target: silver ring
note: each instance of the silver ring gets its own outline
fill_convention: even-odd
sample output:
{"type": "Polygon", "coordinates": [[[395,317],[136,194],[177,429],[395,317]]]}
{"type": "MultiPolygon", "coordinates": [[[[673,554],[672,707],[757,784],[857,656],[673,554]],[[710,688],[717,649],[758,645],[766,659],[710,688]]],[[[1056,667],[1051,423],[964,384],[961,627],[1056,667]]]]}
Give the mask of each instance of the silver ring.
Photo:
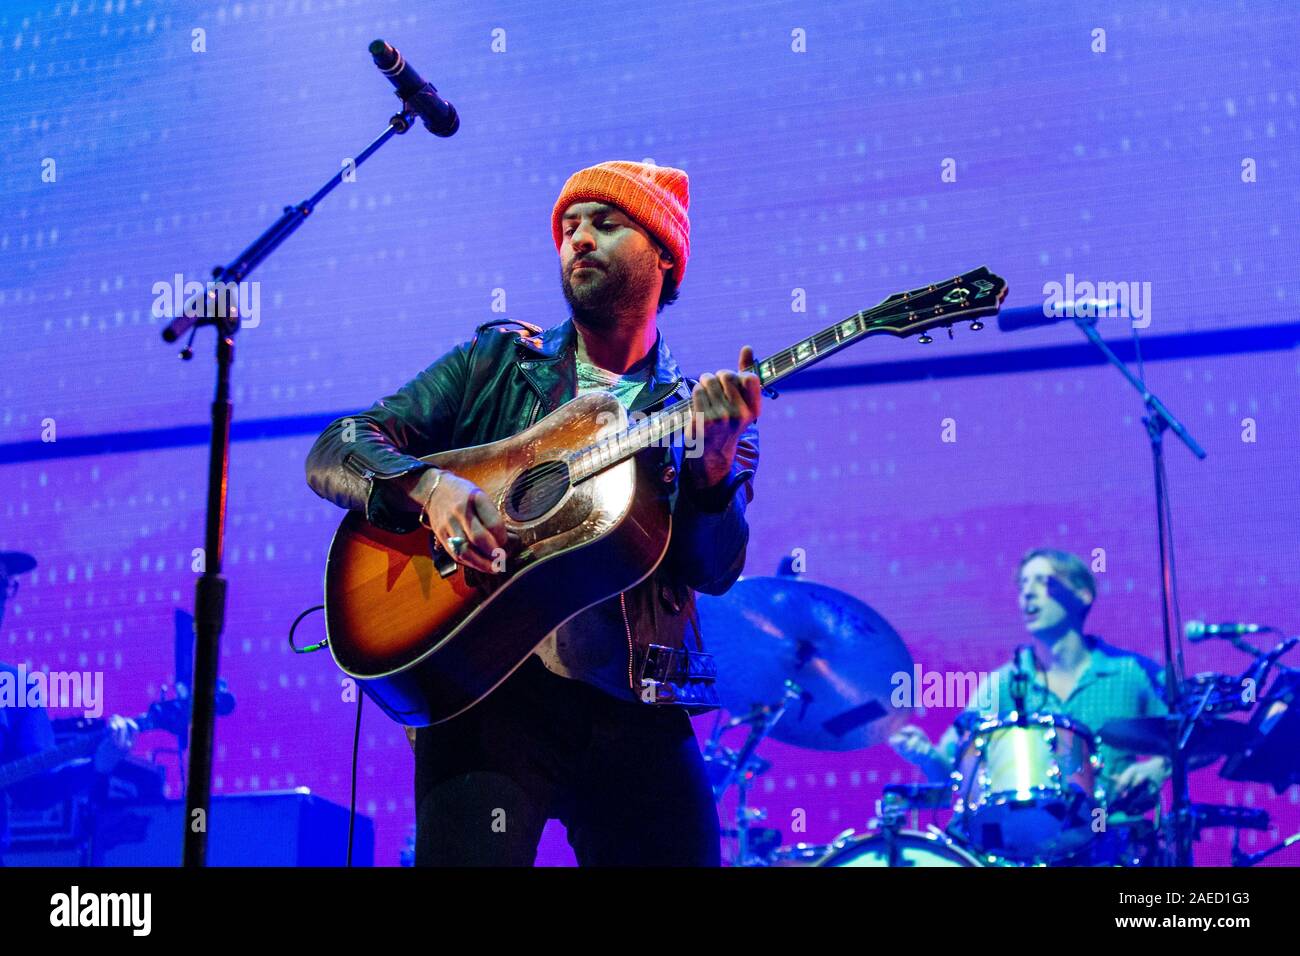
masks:
{"type": "Polygon", "coordinates": [[[464,549],[467,543],[467,539],[458,535],[452,535],[447,540],[447,546],[450,552],[455,556],[459,556],[464,549]]]}

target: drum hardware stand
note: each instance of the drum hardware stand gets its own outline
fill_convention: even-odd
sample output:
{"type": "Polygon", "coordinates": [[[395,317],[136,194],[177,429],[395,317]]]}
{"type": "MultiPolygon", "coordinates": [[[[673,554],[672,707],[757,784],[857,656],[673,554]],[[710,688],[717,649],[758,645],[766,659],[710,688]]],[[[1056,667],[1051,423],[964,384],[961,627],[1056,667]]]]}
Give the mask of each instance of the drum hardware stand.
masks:
{"type": "Polygon", "coordinates": [[[1265,859],[1287,848],[1300,842],[1300,831],[1292,835],[1276,845],[1261,851],[1249,854],[1242,852],[1240,845],[1240,828],[1234,831],[1234,837],[1231,860],[1234,867],[1248,867],[1256,865],[1265,859]]]}
{"type": "Polygon", "coordinates": [[[886,792],[876,806],[878,828],[885,841],[886,859],[886,866],[891,868],[901,866],[901,856],[896,837],[904,824],[906,815],[912,808],[907,800],[900,796],[886,792]]]}
{"type": "MultiPolygon", "coordinates": [[[[922,809],[936,809],[948,803],[945,798],[950,791],[948,786],[940,784],[888,784],[883,789],[881,798],[875,805],[876,816],[870,823],[870,828],[882,836],[885,844],[886,866],[891,867],[910,865],[902,857],[898,836],[904,827],[907,815],[912,814],[912,830],[920,830],[919,815],[922,809]]],[[[838,836],[831,846],[835,846],[854,831],[850,830],[838,836]]],[[[930,825],[929,830],[947,839],[945,834],[930,825]]]]}
{"type": "MultiPolygon", "coordinates": [[[[1234,752],[1229,754],[1220,771],[1220,776],[1225,779],[1267,783],[1279,794],[1300,783],[1300,707],[1295,706],[1300,699],[1300,670],[1280,665],[1269,691],[1257,699],[1254,713],[1248,726],[1248,736],[1234,752]]],[[[1296,638],[1289,638],[1269,653],[1270,658],[1279,655],[1296,642],[1296,638]]],[[[1258,660],[1249,673],[1264,672],[1258,660]]]]}
{"type": "Polygon", "coordinates": [[[1192,838],[1199,841],[1203,830],[1215,827],[1233,827],[1232,866],[1249,866],[1291,844],[1300,840],[1300,833],[1282,843],[1257,854],[1243,854],[1240,848],[1240,835],[1242,830],[1266,831],[1269,827],[1269,816],[1266,811],[1237,806],[1197,803],[1193,803],[1188,808],[1187,816],[1192,821],[1192,838]]]}
{"type": "MultiPolygon", "coordinates": [[[[1241,829],[1265,830],[1268,826],[1268,815],[1262,811],[1251,811],[1244,808],[1201,804],[1189,804],[1186,815],[1190,832],[1189,840],[1199,840],[1201,830],[1208,826],[1234,826],[1232,866],[1250,866],[1300,841],[1299,833],[1275,846],[1254,854],[1245,854],[1240,847],[1241,829]]],[[[1179,754],[1185,751],[1198,722],[1205,714],[1220,711],[1249,710],[1258,705],[1258,698],[1254,704],[1243,704],[1239,694],[1224,697],[1216,680],[1206,680],[1201,691],[1183,690],[1183,700],[1188,703],[1197,701],[1180,723],[1171,720],[1171,725],[1177,723],[1178,733],[1175,743],[1179,754]]],[[[1262,651],[1235,635],[1230,642],[1240,650],[1251,655],[1255,660],[1240,676],[1230,679],[1229,684],[1240,688],[1249,680],[1262,687],[1276,661],[1299,642],[1300,638],[1286,638],[1269,651],[1262,651]]],[[[1176,849],[1179,833],[1173,832],[1171,841],[1176,849]]],[[[1243,750],[1249,751],[1249,747],[1243,744],[1243,750]]]]}
{"type": "MultiPolygon", "coordinates": [[[[1095,328],[1096,317],[1076,316],[1073,322],[1141,396],[1146,409],[1144,419],[1152,455],[1161,589],[1163,643],[1165,658],[1165,701],[1170,714],[1184,713],[1180,697],[1183,663],[1181,642],[1175,645],[1175,632],[1181,637],[1181,628],[1175,630],[1172,620],[1176,599],[1173,593],[1174,564],[1172,550],[1172,532],[1169,526],[1168,486],[1163,454],[1164,431],[1171,430],[1198,459],[1205,459],[1206,452],[1149,388],[1143,379],[1133,374],[1105,342],[1095,328]]],[[[1190,798],[1187,759],[1180,744],[1181,728],[1171,720],[1172,796],[1171,819],[1174,842],[1173,862],[1178,866],[1191,866],[1192,821],[1189,815],[1190,798]]]]}
{"type": "MultiPolygon", "coordinates": [[[[1191,866],[1191,843],[1200,837],[1194,808],[1191,804],[1187,786],[1188,776],[1186,750],[1192,734],[1208,706],[1214,691],[1213,685],[1207,685],[1196,699],[1182,695],[1180,703],[1187,711],[1178,719],[1171,718],[1168,722],[1172,739],[1171,765],[1174,769],[1173,807],[1161,822],[1158,831],[1162,837],[1162,845],[1157,856],[1163,866],[1191,866]],[[1182,788],[1177,785],[1178,767],[1182,767],[1182,788]]],[[[1171,710],[1171,715],[1179,712],[1171,710]]]]}
{"type": "Polygon", "coordinates": [[[1197,699],[1184,698],[1189,703],[1194,705],[1181,721],[1178,735],[1176,739],[1177,749],[1182,752],[1187,748],[1191,735],[1199,721],[1207,712],[1215,691],[1214,685],[1207,684],[1197,699]]]}
{"type": "Polygon", "coordinates": [[[1027,645],[1020,645],[1016,651],[1010,685],[1010,691],[1016,716],[1017,725],[1023,727],[1028,725],[1027,703],[1031,682],[1036,669],[1033,648],[1027,645]]]}
{"type": "Polygon", "coordinates": [[[793,702],[802,700],[805,691],[798,685],[787,679],[782,699],[776,705],[758,705],[745,715],[718,722],[704,749],[706,759],[714,759],[715,754],[725,754],[726,775],[714,788],[715,800],[720,800],[734,783],[737,791],[737,798],[735,831],[737,846],[735,865],[742,866],[759,865],[761,860],[751,858],[749,832],[754,820],[765,820],[765,811],[749,807],[747,799],[752,782],[763,769],[761,758],[756,757],[756,749],[782,717],[793,702]],[[724,732],[747,724],[750,729],[744,744],[733,754],[722,747],[720,738],[724,732]]]}

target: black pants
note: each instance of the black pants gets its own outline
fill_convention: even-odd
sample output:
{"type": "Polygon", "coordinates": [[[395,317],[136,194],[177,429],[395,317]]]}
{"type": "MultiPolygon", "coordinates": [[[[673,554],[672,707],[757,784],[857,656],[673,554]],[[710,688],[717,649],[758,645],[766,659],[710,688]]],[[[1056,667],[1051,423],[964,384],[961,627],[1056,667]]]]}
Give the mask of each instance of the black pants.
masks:
{"type": "Polygon", "coordinates": [[[532,657],[485,700],[460,716],[438,726],[418,729],[416,740],[416,866],[493,865],[531,866],[547,819],[560,819],[581,866],[654,865],[718,866],[720,853],[718,814],[688,715],[680,709],[618,700],[592,686],[552,674],[536,657],[532,657]]]}

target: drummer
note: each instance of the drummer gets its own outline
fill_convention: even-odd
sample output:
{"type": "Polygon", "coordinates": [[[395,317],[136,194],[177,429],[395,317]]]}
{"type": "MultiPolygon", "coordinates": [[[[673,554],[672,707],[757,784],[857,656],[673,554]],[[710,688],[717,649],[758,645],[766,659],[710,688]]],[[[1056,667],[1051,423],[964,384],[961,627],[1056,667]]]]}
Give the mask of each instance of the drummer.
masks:
{"type": "MultiPolygon", "coordinates": [[[[1096,597],[1096,581],[1087,566],[1077,555],[1058,550],[1041,548],[1029,551],[1018,566],[1017,580],[1023,624],[1031,636],[1039,664],[1026,699],[1027,712],[1066,715],[1095,732],[1109,720],[1167,714],[1160,690],[1163,683],[1158,665],[1141,655],[1121,650],[1083,632],[1084,621],[1096,597]]],[[[1009,662],[989,677],[994,687],[983,689],[935,745],[921,728],[909,724],[892,735],[889,742],[898,754],[919,767],[931,782],[946,781],[954,766],[962,731],[984,717],[1005,716],[1015,709],[1009,685],[1014,666],[1009,662]],[[987,712],[980,711],[980,701],[996,705],[987,712]]],[[[1168,761],[1163,756],[1144,759],[1102,744],[1099,751],[1106,774],[1106,790],[1112,807],[1117,800],[1142,804],[1155,796],[1169,773],[1168,761]]]]}

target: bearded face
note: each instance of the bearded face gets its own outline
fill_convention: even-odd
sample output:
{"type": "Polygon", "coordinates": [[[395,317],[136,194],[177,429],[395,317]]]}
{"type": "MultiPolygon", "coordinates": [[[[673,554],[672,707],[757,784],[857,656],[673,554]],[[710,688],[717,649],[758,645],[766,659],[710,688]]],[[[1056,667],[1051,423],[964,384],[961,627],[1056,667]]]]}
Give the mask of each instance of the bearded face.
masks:
{"type": "Polygon", "coordinates": [[[565,240],[561,247],[560,270],[564,296],[575,317],[586,324],[601,327],[615,324],[620,309],[657,299],[662,282],[664,257],[657,244],[647,231],[618,208],[602,203],[574,203],[565,213],[563,223],[565,240]]]}

